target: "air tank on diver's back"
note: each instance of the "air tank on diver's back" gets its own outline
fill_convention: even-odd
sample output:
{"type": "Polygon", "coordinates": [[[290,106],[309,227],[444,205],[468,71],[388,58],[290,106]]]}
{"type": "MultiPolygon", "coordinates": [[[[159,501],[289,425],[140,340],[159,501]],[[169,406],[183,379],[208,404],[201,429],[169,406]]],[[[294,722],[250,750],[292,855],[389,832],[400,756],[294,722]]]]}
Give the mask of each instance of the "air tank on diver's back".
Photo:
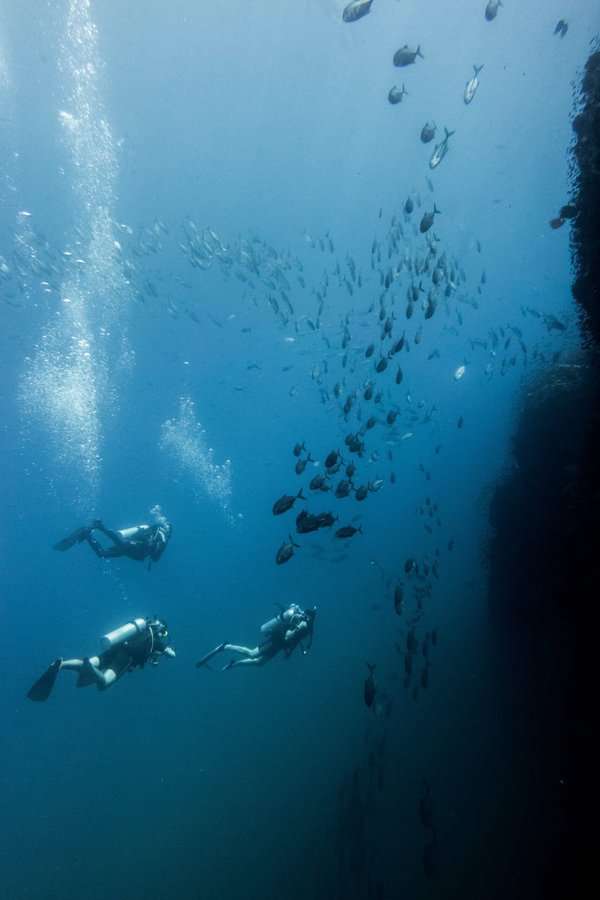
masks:
{"type": "Polygon", "coordinates": [[[145,632],[148,627],[147,621],[142,618],[136,618],[120,627],[102,636],[101,641],[105,650],[107,650],[133,638],[145,632]]]}

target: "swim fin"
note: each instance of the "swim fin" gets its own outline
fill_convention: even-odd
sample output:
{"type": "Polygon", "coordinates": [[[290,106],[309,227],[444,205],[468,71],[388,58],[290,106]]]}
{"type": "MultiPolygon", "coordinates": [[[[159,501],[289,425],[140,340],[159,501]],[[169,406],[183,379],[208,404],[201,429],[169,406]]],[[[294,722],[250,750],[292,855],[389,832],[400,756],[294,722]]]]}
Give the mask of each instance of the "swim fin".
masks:
{"type": "Polygon", "coordinates": [[[225,649],[226,643],[221,643],[198,661],[196,663],[196,668],[200,668],[206,664],[216,655],[221,652],[225,649]]]}
{"type": "Polygon", "coordinates": [[[90,529],[86,527],[80,527],[71,534],[54,545],[54,549],[63,552],[69,549],[77,543],[79,543],[86,539],[89,533],[90,529]]]}
{"type": "Polygon", "coordinates": [[[38,701],[42,702],[47,700],[52,690],[61,666],[62,659],[57,659],[51,664],[43,675],[36,682],[28,692],[27,697],[33,701],[38,701]]]}

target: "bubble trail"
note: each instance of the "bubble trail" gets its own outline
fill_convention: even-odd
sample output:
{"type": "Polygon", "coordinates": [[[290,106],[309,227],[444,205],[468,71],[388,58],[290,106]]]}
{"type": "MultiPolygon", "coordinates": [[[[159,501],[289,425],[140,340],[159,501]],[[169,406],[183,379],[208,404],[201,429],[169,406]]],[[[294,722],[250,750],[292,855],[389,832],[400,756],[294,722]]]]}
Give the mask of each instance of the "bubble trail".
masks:
{"type": "Polygon", "coordinates": [[[181,470],[192,479],[198,499],[203,494],[217,502],[223,511],[231,517],[229,511],[232,491],[231,462],[228,458],[221,464],[214,463],[214,450],[208,446],[205,430],[197,418],[193,400],[189,397],[181,397],[178,417],[164,421],[161,430],[160,449],[173,458],[181,470]]]}

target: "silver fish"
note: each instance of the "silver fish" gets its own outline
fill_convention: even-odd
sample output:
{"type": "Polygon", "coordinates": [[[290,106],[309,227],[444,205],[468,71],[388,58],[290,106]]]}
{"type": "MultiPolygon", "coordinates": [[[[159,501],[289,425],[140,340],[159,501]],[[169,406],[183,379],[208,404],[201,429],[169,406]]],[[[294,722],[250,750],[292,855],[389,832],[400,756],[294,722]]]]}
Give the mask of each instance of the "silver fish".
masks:
{"type": "Polygon", "coordinates": [[[448,151],[448,139],[456,133],[453,131],[448,131],[445,127],[445,136],[443,141],[437,144],[431,157],[429,162],[429,166],[432,170],[438,167],[448,151]]]}
{"type": "Polygon", "coordinates": [[[474,97],[479,85],[478,74],[483,69],[483,65],[479,66],[475,65],[473,67],[474,71],[474,75],[467,83],[464,90],[463,100],[466,105],[470,104],[474,97]]]}
{"type": "Polygon", "coordinates": [[[343,21],[347,23],[354,22],[367,15],[370,11],[373,0],[351,0],[344,9],[342,15],[343,21]]]}

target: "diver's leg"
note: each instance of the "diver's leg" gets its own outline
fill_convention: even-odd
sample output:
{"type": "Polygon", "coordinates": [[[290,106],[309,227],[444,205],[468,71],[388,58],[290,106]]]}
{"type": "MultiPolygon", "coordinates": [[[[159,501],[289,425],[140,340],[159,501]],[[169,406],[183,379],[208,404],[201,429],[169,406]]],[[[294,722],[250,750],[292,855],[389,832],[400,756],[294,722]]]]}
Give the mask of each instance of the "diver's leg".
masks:
{"type": "Polygon", "coordinates": [[[114,545],[120,546],[124,545],[126,542],[120,534],[116,531],[106,528],[102,523],[97,523],[96,528],[100,531],[106,536],[113,541],[114,545]]]}
{"type": "Polygon", "coordinates": [[[244,646],[230,644],[226,643],[223,647],[224,650],[227,651],[235,652],[241,655],[252,659],[259,656],[259,651],[258,647],[254,648],[248,648],[244,646]]]}
{"type": "Polygon", "coordinates": [[[73,659],[62,660],[60,666],[60,670],[65,669],[69,670],[78,671],[82,668],[84,664],[84,660],[75,658],[73,659]]]}
{"type": "Polygon", "coordinates": [[[251,657],[247,657],[239,659],[232,659],[223,667],[223,671],[240,666],[262,666],[266,660],[266,658],[260,655],[251,657]]]}
{"type": "Polygon", "coordinates": [[[100,558],[112,558],[119,557],[123,555],[122,547],[118,544],[108,548],[103,548],[93,536],[90,532],[86,537],[87,542],[95,553],[100,558]]]}
{"type": "Polygon", "coordinates": [[[99,669],[100,658],[96,657],[92,657],[82,661],[86,672],[93,676],[99,689],[103,690],[109,687],[116,681],[118,676],[116,671],[110,667],[104,670],[99,669]]]}

